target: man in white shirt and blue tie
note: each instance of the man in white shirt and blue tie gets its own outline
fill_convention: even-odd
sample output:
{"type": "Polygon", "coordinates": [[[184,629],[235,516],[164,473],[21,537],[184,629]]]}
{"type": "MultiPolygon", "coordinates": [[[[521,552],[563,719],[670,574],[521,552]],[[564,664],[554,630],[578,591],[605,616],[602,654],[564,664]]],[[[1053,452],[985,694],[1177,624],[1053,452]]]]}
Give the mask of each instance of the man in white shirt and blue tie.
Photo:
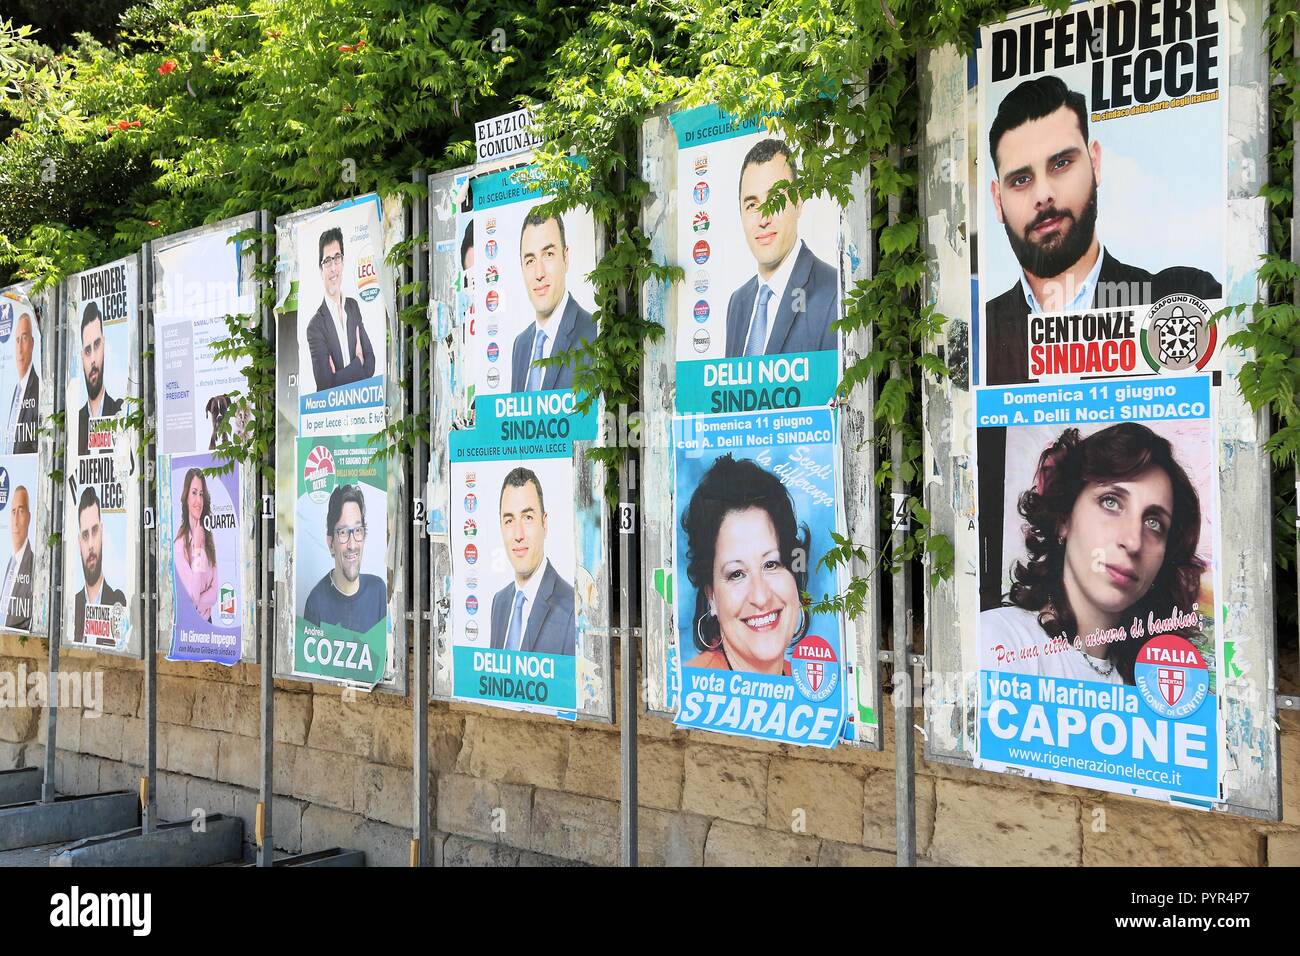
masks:
{"type": "Polygon", "coordinates": [[[12,553],[5,570],[0,597],[4,611],[4,628],[25,631],[30,630],[32,617],[33,583],[33,570],[34,558],[28,534],[30,526],[31,514],[29,493],[25,485],[16,485],[9,500],[12,553]]]}
{"type": "Polygon", "coordinates": [[[575,592],[572,586],[562,579],[545,555],[547,520],[542,489],[537,474],[521,465],[511,470],[504,479],[499,504],[500,526],[508,560],[514,572],[514,580],[496,593],[492,600],[490,641],[493,649],[573,656],[576,644],[575,592]]]}
{"type": "Polygon", "coordinates": [[[7,454],[33,454],[37,452],[37,434],[39,419],[39,377],[33,366],[34,339],[32,317],[29,312],[23,311],[19,315],[14,327],[14,347],[15,369],[19,378],[11,397],[4,437],[4,449],[7,454]]]}
{"type": "Polygon", "coordinates": [[[753,146],[742,162],[738,192],[743,233],[757,266],[757,273],[733,292],[728,303],[726,325],[726,357],[755,356],[833,350],[839,345],[833,324],[839,317],[838,275],[835,268],[818,258],[797,234],[802,202],[787,202],[779,212],[769,214],[761,211],[773,187],[779,182],[794,183],[798,169],[789,146],[780,139],[767,138],[753,146]]]}
{"type": "Polygon", "coordinates": [[[597,330],[591,314],[581,307],[567,290],[567,273],[570,257],[561,217],[540,215],[537,207],[528,214],[521,230],[520,255],[522,276],[535,314],[534,321],[515,338],[512,349],[511,392],[572,388],[574,365],[572,361],[544,367],[533,363],[583,346],[596,338],[597,330]]]}

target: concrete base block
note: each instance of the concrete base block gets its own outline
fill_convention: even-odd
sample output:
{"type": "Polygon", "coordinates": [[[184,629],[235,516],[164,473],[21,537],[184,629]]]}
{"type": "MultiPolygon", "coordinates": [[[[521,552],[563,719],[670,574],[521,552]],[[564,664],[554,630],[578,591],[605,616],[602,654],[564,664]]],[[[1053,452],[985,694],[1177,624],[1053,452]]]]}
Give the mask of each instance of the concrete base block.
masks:
{"type": "Polygon", "coordinates": [[[242,860],[243,823],[241,819],[211,813],[206,819],[204,831],[195,831],[189,821],[161,825],[146,836],[139,827],[79,841],[56,854],[50,861],[51,867],[117,866],[178,867],[207,866],[242,860]]]}
{"type": "Polygon", "coordinates": [[[128,791],[92,795],[60,797],[50,804],[26,803],[0,808],[0,850],[5,850],[78,840],[98,834],[109,833],[137,825],[139,821],[139,801],[137,795],[128,791]]]}
{"type": "Polygon", "coordinates": [[[362,867],[366,866],[364,851],[335,848],[312,853],[293,855],[273,862],[275,867],[362,867]]]}
{"type": "Polygon", "coordinates": [[[43,771],[39,766],[19,769],[0,771],[0,806],[38,801],[41,796],[41,790],[43,779],[43,771]]]}

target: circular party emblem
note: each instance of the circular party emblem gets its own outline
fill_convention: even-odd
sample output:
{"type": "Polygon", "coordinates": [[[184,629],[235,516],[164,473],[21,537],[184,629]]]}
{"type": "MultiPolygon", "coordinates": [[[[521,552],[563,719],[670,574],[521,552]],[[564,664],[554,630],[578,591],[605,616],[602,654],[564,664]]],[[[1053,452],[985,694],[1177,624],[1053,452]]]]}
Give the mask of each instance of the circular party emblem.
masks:
{"type": "Polygon", "coordinates": [[[806,698],[813,701],[822,701],[829,697],[838,685],[839,670],[838,659],[832,646],[824,639],[815,635],[808,635],[793,647],[791,665],[792,675],[799,692],[806,698]]]}
{"type": "Polygon", "coordinates": [[[1196,712],[1204,703],[1209,693],[1209,675],[1208,666],[1197,649],[1186,639],[1177,635],[1163,634],[1152,638],[1139,650],[1134,669],[1136,686],[1142,698],[1155,713],[1165,718],[1182,719],[1196,712]]]}
{"type": "Polygon", "coordinates": [[[703,329],[698,329],[693,336],[693,346],[697,352],[702,354],[707,351],[710,345],[711,339],[707,330],[703,329]]]}
{"type": "Polygon", "coordinates": [[[486,233],[489,235],[494,235],[497,230],[497,221],[495,217],[489,217],[486,221],[486,233]]]}
{"type": "Polygon", "coordinates": [[[472,514],[476,511],[477,503],[477,498],[475,494],[469,492],[464,499],[464,510],[468,513],[472,514]]]}
{"type": "Polygon", "coordinates": [[[700,299],[694,306],[694,317],[696,321],[702,323],[708,320],[710,313],[710,307],[707,301],[700,299]]]}
{"type": "Polygon", "coordinates": [[[487,356],[490,362],[494,363],[498,361],[500,350],[498,344],[495,342],[490,342],[487,348],[487,356]]]}
{"type": "Polygon", "coordinates": [[[467,518],[464,524],[463,532],[466,537],[473,537],[477,535],[477,525],[473,518],[467,518]]]}
{"type": "Polygon", "coordinates": [[[709,159],[707,154],[701,154],[694,159],[694,168],[695,174],[700,176],[704,175],[708,172],[709,164],[709,159]]]}
{"type": "Polygon", "coordinates": [[[708,261],[710,254],[710,246],[706,240],[701,239],[694,244],[692,256],[697,265],[703,265],[708,261]]]}
{"type": "Polygon", "coordinates": [[[324,445],[316,445],[308,454],[303,468],[302,479],[312,500],[317,503],[325,501],[333,490],[335,479],[335,467],[331,450],[324,445]]]}
{"type": "Polygon", "coordinates": [[[488,292],[486,299],[486,307],[489,312],[495,312],[499,305],[499,293],[494,290],[488,292]]]}
{"type": "Polygon", "coordinates": [[[466,545],[464,551],[464,557],[466,562],[471,565],[475,564],[478,559],[478,551],[475,545],[471,543],[466,545]]]}
{"type": "Polygon", "coordinates": [[[708,291],[710,283],[708,273],[702,269],[697,271],[694,280],[694,288],[697,293],[702,294],[708,291]]]}
{"type": "Polygon", "coordinates": [[[693,231],[697,232],[703,232],[708,231],[710,224],[710,219],[707,213],[701,210],[694,215],[692,223],[693,231]]]}
{"type": "Polygon", "coordinates": [[[490,260],[495,259],[498,253],[498,244],[496,240],[492,239],[485,244],[485,251],[486,257],[490,260]]]}
{"type": "Polygon", "coordinates": [[[710,193],[710,188],[707,182],[701,181],[694,186],[693,193],[695,204],[702,205],[708,200],[710,193]]]}
{"type": "Polygon", "coordinates": [[[486,380],[489,387],[494,389],[500,384],[501,376],[500,371],[494,367],[487,370],[486,380]]]}
{"type": "Polygon", "coordinates": [[[472,615],[477,613],[479,602],[477,596],[470,594],[465,601],[465,607],[468,613],[472,615]]]}
{"type": "Polygon", "coordinates": [[[1153,370],[1181,371],[1192,368],[1202,370],[1213,356],[1217,341],[1216,327],[1210,320],[1212,311],[1201,299],[1185,294],[1175,294],[1162,299],[1153,306],[1147,318],[1141,341],[1144,356],[1153,370]]]}

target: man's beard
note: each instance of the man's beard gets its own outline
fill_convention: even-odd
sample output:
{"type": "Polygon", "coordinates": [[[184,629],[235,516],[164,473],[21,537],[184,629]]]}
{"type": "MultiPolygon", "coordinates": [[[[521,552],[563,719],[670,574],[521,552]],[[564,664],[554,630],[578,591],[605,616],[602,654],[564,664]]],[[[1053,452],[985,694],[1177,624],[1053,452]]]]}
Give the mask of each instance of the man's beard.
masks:
{"type": "Polygon", "coordinates": [[[83,576],[86,586],[94,586],[100,582],[102,575],[102,569],[100,560],[97,556],[89,561],[83,559],[83,576]]]}
{"type": "Polygon", "coordinates": [[[96,400],[101,396],[103,381],[102,369],[86,377],[87,396],[91,400],[96,400]]]}
{"type": "Polygon", "coordinates": [[[1009,242],[1017,259],[1024,270],[1035,277],[1046,279],[1059,275],[1078,262],[1090,247],[1095,235],[1098,193],[1095,178],[1090,197],[1079,218],[1075,218],[1072,212],[1052,207],[1038,214],[1024,229],[1024,235],[1017,235],[1008,222],[1004,226],[1009,242]],[[1072,226],[1054,247],[1049,248],[1025,238],[1035,227],[1045,221],[1062,216],[1070,218],[1072,226]]]}

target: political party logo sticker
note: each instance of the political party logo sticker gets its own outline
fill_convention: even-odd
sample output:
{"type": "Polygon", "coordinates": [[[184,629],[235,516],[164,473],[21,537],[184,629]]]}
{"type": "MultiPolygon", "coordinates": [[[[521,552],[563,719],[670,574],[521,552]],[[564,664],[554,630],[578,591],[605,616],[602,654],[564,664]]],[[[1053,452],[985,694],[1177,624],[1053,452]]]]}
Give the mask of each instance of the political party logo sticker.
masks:
{"type": "Polygon", "coordinates": [[[493,260],[497,257],[498,251],[498,244],[496,240],[492,239],[485,244],[485,252],[486,256],[489,260],[493,260]]]}
{"type": "Polygon", "coordinates": [[[470,493],[465,496],[464,503],[464,508],[467,513],[475,513],[477,506],[477,498],[475,494],[470,493]]]}
{"type": "Polygon", "coordinates": [[[477,527],[476,522],[472,519],[467,518],[464,524],[463,532],[466,537],[475,537],[477,534],[477,527]]]}
{"type": "Polygon", "coordinates": [[[791,672],[797,688],[804,697],[813,701],[824,701],[835,691],[839,681],[839,663],[833,647],[824,639],[815,635],[808,635],[792,648],[791,672]]]}
{"type": "Polygon", "coordinates": [[[370,302],[377,298],[381,291],[379,285],[379,276],[374,264],[374,255],[364,255],[358,260],[356,281],[359,297],[366,302],[370,302]]]}
{"type": "Polygon", "coordinates": [[[0,511],[3,511],[7,506],[9,502],[10,492],[10,481],[7,469],[0,467],[0,511]]]}
{"type": "Polygon", "coordinates": [[[710,313],[710,306],[706,300],[701,299],[694,305],[694,317],[697,322],[703,323],[708,320],[710,313]]]}
{"type": "Polygon", "coordinates": [[[710,219],[707,213],[700,211],[694,215],[692,222],[693,231],[698,233],[708,231],[710,224],[710,219]]]}
{"type": "Polygon", "coordinates": [[[694,186],[692,193],[694,201],[698,205],[702,205],[707,202],[710,194],[710,188],[707,182],[701,181],[694,186]]]}
{"type": "Polygon", "coordinates": [[[703,265],[709,260],[710,254],[710,246],[706,240],[701,239],[695,243],[692,253],[693,259],[697,265],[703,265]]]}
{"type": "Polygon", "coordinates": [[[473,620],[470,620],[466,622],[464,630],[467,640],[472,642],[477,640],[479,629],[477,622],[473,620]]]}
{"type": "Polygon", "coordinates": [[[490,337],[494,337],[498,335],[499,331],[499,327],[495,320],[490,320],[485,328],[486,334],[490,337]]]}
{"type": "Polygon", "coordinates": [[[470,543],[465,546],[464,551],[464,557],[466,562],[471,565],[475,564],[478,559],[478,550],[474,544],[470,543]]]}
{"type": "Polygon", "coordinates": [[[467,612],[472,615],[476,614],[479,607],[479,602],[477,596],[470,594],[465,601],[465,607],[467,612]]]}
{"type": "Polygon", "coordinates": [[[488,284],[494,284],[498,282],[500,277],[499,269],[495,266],[488,266],[485,271],[485,282],[488,284]]]}
{"type": "Polygon", "coordinates": [[[704,270],[698,270],[694,278],[694,290],[699,294],[703,294],[709,289],[710,283],[708,273],[704,270]]]}
{"type": "Polygon", "coordinates": [[[1211,311],[1201,299],[1185,294],[1175,294],[1162,299],[1153,306],[1148,316],[1141,340],[1144,357],[1153,370],[1181,371],[1192,368],[1202,370],[1213,355],[1217,342],[1216,326],[1210,322],[1211,311]]]}
{"type": "Polygon", "coordinates": [[[219,586],[218,599],[218,604],[220,620],[220,624],[227,627],[234,626],[236,618],[236,594],[234,586],[226,581],[219,586]]]}
{"type": "Polygon", "coordinates": [[[486,235],[494,235],[497,230],[497,221],[495,217],[488,217],[485,226],[486,235]]]}
{"type": "Polygon", "coordinates": [[[498,292],[494,290],[487,292],[486,300],[486,304],[488,312],[495,312],[499,306],[500,297],[498,292]]]}
{"type": "Polygon", "coordinates": [[[465,578],[467,588],[471,590],[477,589],[478,585],[478,579],[476,575],[470,575],[465,578]]]}
{"type": "Polygon", "coordinates": [[[709,166],[709,159],[707,153],[702,153],[694,159],[694,171],[697,176],[702,176],[707,173],[709,166]]]}
{"type": "Polygon", "coordinates": [[[702,353],[708,350],[711,340],[709,333],[706,329],[698,329],[693,336],[693,346],[697,352],[702,353]]]}
{"type": "Polygon", "coordinates": [[[14,313],[14,308],[12,304],[6,302],[0,304],[0,343],[8,343],[13,329],[14,313]]]}
{"type": "Polygon", "coordinates": [[[333,490],[335,482],[335,467],[331,449],[322,445],[316,445],[307,455],[302,477],[307,487],[309,495],[314,502],[319,503],[326,501],[333,490]]]}
{"type": "Polygon", "coordinates": [[[464,483],[467,488],[472,488],[476,487],[477,481],[476,471],[469,471],[465,473],[464,479],[464,483]]]}
{"type": "Polygon", "coordinates": [[[499,345],[495,342],[490,342],[487,348],[487,356],[490,362],[494,363],[498,361],[500,352],[499,345]]]}
{"type": "Polygon", "coordinates": [[[495,367],[489,369],[486,376],[487,383],[490,388],[495,388],[499,385],[501,378],[500,371],[495,367]]]}
{"type": "Polygon", "coordinates": [[[1163,634],[1150,639],[1139,651],[1134,669],[1136,685],[1143,700],[1153,711],[1163,717],[1174,719],[1186,718],[1200,709],[1209,694],[1209,670],[1199,651],[1186,639],[1177,635],[1163,634]]]}

